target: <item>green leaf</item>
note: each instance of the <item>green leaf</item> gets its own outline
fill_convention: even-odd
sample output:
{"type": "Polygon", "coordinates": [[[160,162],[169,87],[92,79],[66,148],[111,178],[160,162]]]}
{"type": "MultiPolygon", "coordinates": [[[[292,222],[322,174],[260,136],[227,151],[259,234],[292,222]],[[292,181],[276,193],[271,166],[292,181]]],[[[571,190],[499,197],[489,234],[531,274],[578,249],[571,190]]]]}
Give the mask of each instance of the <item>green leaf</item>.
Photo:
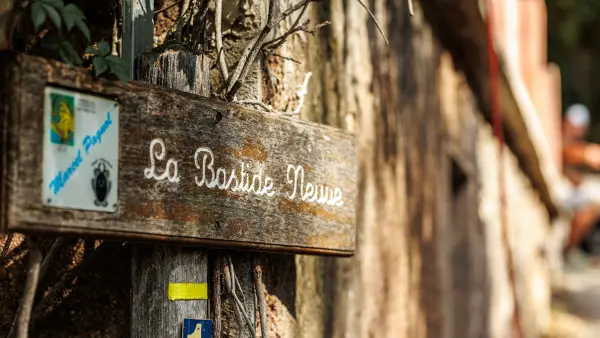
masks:
{"type": "Polygon", "coordinates": [[[104,40],[101,40],[98,44],[98,48],[100,55],[105,56],[109,55],[111,51],[111,50],[110,46],[108,42],[104,40]]]}
{"type": "Polygon", "coordinates": [[[85,19],[85,16],[77,6],[71,3],[71,4],[66,5],[61,11],[62,11],[62,16],[68,31],[69,31],[73,28],[77,21],[79,21],[85,19]]]}
{"type": "Polygon", "coordinates": [[[127,64],[126,64],[125,60],[117,56],[111,55],[109,55],[105,57],[105,58],[109,64],[110,69],[122,69],[128,73],[129,73],[129,69],[127,64]]]}
{"type": "Polygon", "coordinates": [[[44,3],[52,6],[58,9],[60,9],[64,7],[64,3],[63,0],[40,0],[44,3]]]}
{"type": "Polygon", "coordinates": [[[75,22],[75,23],[77,27],[83,34],[86,37],[87,41],[91,41],[90,35],[90,31],[86,23],[82,20],[79,20],[75,22]]]}
{"type": "Polygon", "coordinates": [[[105,58],[100,56],[97,56],[93,58],[93,65],[96,77],[107,71],[109,67],[108,63],[105,58]]]}
{"type": "Polygon", "coordinates": [[[123,59],[117,56],[111,55],[109,55],[105,57],[107,61],[118,65],[123,63],[123,59]]]}
{"type": "Polygon", "coordinates": [[[72,61],[68,52],[68,51],[63,48],[61,48],[60,50],[59,48],[59,53],[63,61],[71,68],[75,67],[74,66],[73,61],[72,61]]]}
{"type": "Polygon", "coordinates": [[[117,76],[117,78],[125,84],[130,80],[130,74],[129,69],[124,60],[118,57],[110,55],[106,57],[111,73],[117,76]]]}
{"type": "Polygon", "coordinates": [[[65,40],[66,41],[63,41],[62,47],[66,50],[71,59],[74,64],[80,65],[84,62],[83,61],[77,52],[69,41],[65,40]]]}
{"type": "Polygon", "coordinates": [[[118,70],[113,70],[112,73],[124,84],[126,84],[129,80],[129,74],[127,71],[120,69],[118,70]]]}
{"type": "Polygon", "coordinates": [[[86,54],[100,55],[97,49],[90,45],[88,46],[87,46],[84,52],[86,54]]]}
{"type": "Polygon", "coordinates": [[[43,6],[50,19],[57,28],[60,29],[61,27],[61,19],[60,15],[57,10],[53,7],[47,4],[44,4],[43,6]]]}
{"type": "Polygon", "coordinates": [[[32,22],[36,31],[37,31],[46,20],[46,13],[43,8],[43,5],[39,2],[34,2],[31,6],[31,16],[32,22]]]}

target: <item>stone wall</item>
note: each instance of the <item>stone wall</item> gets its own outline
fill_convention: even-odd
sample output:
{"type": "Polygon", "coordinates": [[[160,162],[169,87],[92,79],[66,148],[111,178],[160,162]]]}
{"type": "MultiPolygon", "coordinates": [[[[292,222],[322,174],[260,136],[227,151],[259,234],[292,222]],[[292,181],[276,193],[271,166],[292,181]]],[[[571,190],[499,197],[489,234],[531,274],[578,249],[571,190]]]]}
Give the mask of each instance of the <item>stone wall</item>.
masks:
{"type": "Polygon", "coordinates": [[[504,165],[506,178],[507,208],[510,247],[513,257],[518,300],[523,330],[526,337],[536,337],[543,331],[548,323],[550,306],[550,277],[548,263],[546,256],[546,247],[551,229],[547,211],[529,182],[528,178],[523,175],[513,154],[507,148],[504,163],[499,163],[498,143],[492,134],[490,126],[482,121],[478,122],[477,161],[480,177],[479,213],[482,221],[481,225],[486,238],[488,267],[491,291],[490,337],[508,337],[511,329],[513,302],[511,288],[509,281],[506,251],[502,241],[499,202],[499,189],[498,172],[500,165],[504,165]]]}

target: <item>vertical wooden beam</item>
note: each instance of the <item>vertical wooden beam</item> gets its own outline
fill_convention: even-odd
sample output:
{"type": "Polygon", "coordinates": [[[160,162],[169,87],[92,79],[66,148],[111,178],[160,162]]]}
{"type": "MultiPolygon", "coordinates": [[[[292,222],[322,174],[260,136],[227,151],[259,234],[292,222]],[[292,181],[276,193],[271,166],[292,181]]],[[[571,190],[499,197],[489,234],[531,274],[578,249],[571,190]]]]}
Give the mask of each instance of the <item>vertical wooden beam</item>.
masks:
{"type": "MultiPolygon", "coordinates": [[[[199,319],[208,319],[208,300],[185,300],[169,301],[167,297],[167,288],[170,283],[208,283],[208,261],[206,251],[191,248],[171,247],[164,245],[135,247],[132,263],[132,337],[181,337],[181,325],[184,318],[199,319]]],[[[137,79],[204,96],[210,95],[210,83],[209,79],[210,61],[205,57],[181,48],[174,48],[155,53],[150,52],[138,57],[137,79]]]]}
{"type": "Polygon", "coordinates": [[[143,53],[151,50],[154,45],[154,0],[123,0],[122,8],[123,12],[122,47],[121,55],[128,65],[130,70],[130,75],[133,76],[134,72],[134,66],[135,58],[143,53]]]}
{"type": "MultiPolygon", "coordinates": [[[[163,245],[137,245],[133,247],[132,262],[131,337],[181,337],[183,318],[208,319],[208,300],[168,300],[168,287],[170,283],[208,283],[208,263],[206,253],[201,250],[163,245]]],[[[132,76],[160,85],[205,96],[209,96],[209,61],[205,58],[186,50],[164,50],[160,53],[147,52],[153,48],[153,20],[154,2],[150,0],[124,0],[123,5],[123,46],[122,55],[130,67],[132,76]],[[134,68],[136,57],[139,57],[139,68],[137,73],[134,68]]]]}
{"type": "MultiPolygon", "coordinates": [[[[135,338],[158,337],[181,337],[182,319],[209,319],[208,300],[195,299],[169,301],[167,291],[169,283],[208,283],[208,261],[206,252],[195,248],[186,248],[163,245],[136,245],[134,249],[132,260],[132,305],[131,336],[135,338]]],[[[169,49],[161,48],[160,52],[148,52],[138,57],[136,73],[137,79],[207,97],[211,91],[209,78],[210,62],[208,58],[177,46],[169,49]]]]}

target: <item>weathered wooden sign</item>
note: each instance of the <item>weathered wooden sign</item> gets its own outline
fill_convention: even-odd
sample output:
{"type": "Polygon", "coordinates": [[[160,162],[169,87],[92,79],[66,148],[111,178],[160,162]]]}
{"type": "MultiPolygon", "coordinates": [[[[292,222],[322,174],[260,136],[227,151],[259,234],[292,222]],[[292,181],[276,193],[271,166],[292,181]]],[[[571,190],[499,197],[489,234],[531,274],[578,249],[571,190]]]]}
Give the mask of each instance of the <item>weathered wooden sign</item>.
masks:
{"type": "Polygon", "coordinates": [[[61,233],[113,237],[260,250],[340,255],[351,255],[355,248],[355,214],[356,180],[355,147],[353,136],[338,129],[246,109],[236,105],[134,82],[127,85],[102,79],[94,80],[87,70],[70,69],[61,63],[21,54],[7,53],[1,56],[2,137],[0,222],[4,231],[61,233]],[[71,158],[67,156],[51,165],[45,165],[58,145],[49,141],[51,118],[60,119],[60,105],[53,116],[50,100],[53,94],[74,98],[71,116],[74,120],[70,135],[66,125],[63,134],[74,139],[69,142],[71,158]],[[100,144],[118,144],[118,163],[106,160],[111,152],[100,153],[100,144]],[[62,199],[70,201],[56,206],[47,198],[65,193],[78,195],[62,199]],[[76,121],[85,114],[97,114],[88,120],[91,126],[82,127],[76,121]],[[113,101],[118,114],[103,106],[107,99],[113,101]],[[78,98],[84,98],[89,112],[81,111],[78,98]],[[117,202],[106,203],[112,190],[117,202]],[[58,181],[53,186],[44,176],[58,181]]]}

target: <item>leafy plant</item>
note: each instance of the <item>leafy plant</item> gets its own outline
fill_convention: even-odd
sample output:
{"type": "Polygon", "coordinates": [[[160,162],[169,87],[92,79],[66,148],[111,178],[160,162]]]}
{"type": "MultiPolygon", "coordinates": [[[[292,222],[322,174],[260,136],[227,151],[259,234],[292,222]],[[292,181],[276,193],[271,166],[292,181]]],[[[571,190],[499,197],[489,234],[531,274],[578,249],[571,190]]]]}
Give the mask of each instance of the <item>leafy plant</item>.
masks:
{"type": "Polygon", "coordinates": [[[85,21],[85,16],[81,11],[76,5],[71,3],[67,5],[62,8],[62,17],[66,26],[67,31],[71,31],[73,27],[77,27],[79,31],[83,33],[87,40],[90,41],[90,31],[85,21]]]}
{"type": "Polygon", "coordinates": [[[47,35],[42,41],[42,46],[51,50],[57,51],[65,63],[71,67],[75,65],[80,65],[83,63],[82,59],[73,46],[69,41],[61,37],[54,35],[47,35]]]}
{"type": "Polygon", "coordinates": [[[71,43],[63,37],[63,27],[68,34],[75,26],[84,35],[88,42],[90,41],[90,31],[85,20],[85,16],[75,4],[69,4],[65,6],[63,0],[34,0],[31,4],[31,19],[36,32],[49,20],[57,28],[57,35],[49,34],[41,41],[44,47],[58,52],[63,61],[70,66],[82,64],[82,60],[71,43]]]}
{"type": "Polygon", "coordinates": [[[65,6],[63,0],[34,0],[31,4],[31,19],[36,31],[49,19],[60,32],[64,24],[68,33],[74,28],[72,27],[77,27],[83,34],[89,43],[90,39],[90,31],[85,20],[85,16],[75,4],[69,4],[65,6]]]}
{"type": "Polygon", "coordinates": [[[98,44],[96,49],[92,46],[88,46],[85,53],[93,54],[94,56],[92,60],[95,76],[99,76],[102,74],[107,72],[116,76],[120,80],[125,84],[129,79],[129,70],[124,60],[119,57],[110,54],[111,50],[108,42],[101,40],[98,44]]]}
{"type": "MultiPolygon", "coordinates": [[[[80,65],[84,62],[69,40],[63,37],[64,30],[68,34],[75,28],[81,32],[89,43],[91,40],[91,34],[84,14],[75,4],[71,3],[65,5],[63,0],[33,0],[30,7],[32,24],[37,32],[49,20],[52,25],[56,27],[56,34],[47,34],[42,41],[42,46],[49,49],[57,52],[65,63],[72,67],[75,65],[80,65]]],[[[111,50],[109,44],[103,40],[98,43],[98,49],[90,45],[86,48],[85,53],[93,54],[92,64],[96,76],[106,73],[114,74],[118,78],[125,83],[129,80],[129,72],[127,67],[123,60],[116,56],[110,55],[111,50]]]]}

